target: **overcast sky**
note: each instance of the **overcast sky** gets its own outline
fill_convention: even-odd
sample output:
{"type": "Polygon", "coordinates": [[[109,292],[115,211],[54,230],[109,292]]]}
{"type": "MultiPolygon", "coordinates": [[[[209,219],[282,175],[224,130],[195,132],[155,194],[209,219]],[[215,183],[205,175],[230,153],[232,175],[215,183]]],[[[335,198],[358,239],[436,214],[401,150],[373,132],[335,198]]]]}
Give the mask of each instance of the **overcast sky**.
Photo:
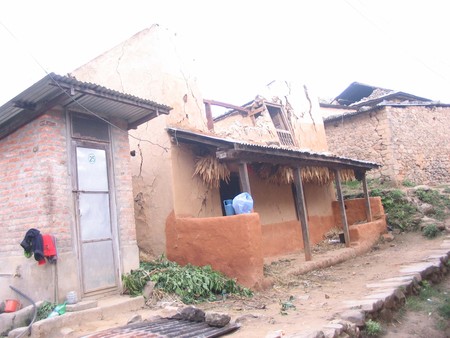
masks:
{"type": "Polygon", "coordinates": [[[139,31],[157,23],[177,33],[180,38],[192,47],[191,54],[196,61],[203,97],[241,105],[254,98],[260,88],[275,79],[293,79],[310,85],[318,96],[329,98],[335,97],[354,81],[397,90],[450,103],[450,21],[448,17],[450,4],[446,1],[328,0],[226,1],[166,0],[88,1],[42,0],[36,1],[0,0],[0,105],[4,103],[50,72],[64,75],[132,36],[139,31]]]}

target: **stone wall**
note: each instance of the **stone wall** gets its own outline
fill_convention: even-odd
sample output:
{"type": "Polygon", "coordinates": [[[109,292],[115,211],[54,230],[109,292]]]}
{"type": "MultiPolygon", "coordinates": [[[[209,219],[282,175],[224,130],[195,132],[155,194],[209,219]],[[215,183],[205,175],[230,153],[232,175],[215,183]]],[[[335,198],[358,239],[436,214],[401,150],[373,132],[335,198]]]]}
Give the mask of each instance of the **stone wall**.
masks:
{"type": "Polygon", "coordinates": [[[450,136],[447,129],[450,124],[450,108],[442,107],[409,106],[411,107],[385,107],[343,118],[324,122],[330,151],[338,155],[376,162],[383,165],[380,169],[369,171],[368,177],[392,181],[397,184],[401,184],[405,180],[419,184],[440,183],[450,181],[450,136]]]}
{"type": "Polygon", "coordinates": [[[413,182],[417,184],[432,184],[450,182],[450,107],[426,107],[414,106],[416,107],[400,108],[390,107],[388,112],[392,130],[392,149],[395,160],[394,170],[396,179],[400,182],[405,180],[413,182]]]}

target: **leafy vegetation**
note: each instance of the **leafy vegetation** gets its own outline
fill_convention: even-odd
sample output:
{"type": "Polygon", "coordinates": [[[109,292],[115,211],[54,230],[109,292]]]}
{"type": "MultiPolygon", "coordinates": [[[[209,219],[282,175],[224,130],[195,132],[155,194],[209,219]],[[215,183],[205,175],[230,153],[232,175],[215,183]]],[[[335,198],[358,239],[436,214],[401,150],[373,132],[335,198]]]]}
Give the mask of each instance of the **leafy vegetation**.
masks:
{"type": "Polygon", "coordinates": [[[450,207],[450,199],[448,196],[441,194],[438,190],[430,189],[417,189],[415,193],[416,195],[422,202],[430,204],[434,207],[433,214],[432,212],[433,217],[439,220],[443,220],[448,214],[447,208],[450,207]]]}
{"type": "Polygon", "coordinates": [[[408,180],[404,180],[402,183],[403,186],[406,187],[414,187],[415,185],[414,183],[408,180]]]}
{"type": "Polygon", "coordinates": [[[46,301],[45,301],[38,307],[37,312],[36,321],[40,321],[41,320],[46,319],[56,306],[57,304],[46,301]]]}
{"type": "Polygon", "coordinates": [[[295,298],[291,295],[287,301],[281,301],[280,299],[280,306],[281,306],[280,310],[280,314],[283,315],[288,315],[288,310],[291,309],[295,310],[296,308],[296,307],[293,303],[294,299],[295,298]]]}
{"type": "Polygon", "coordinates": [[[393,190],[383,190],[375,187],[370,193],[371,196],[380,196],[387,218],[387,223],[393,227],[399,228],[402,230],[417,230],[419,223],[414,219],[417,212],[417,208],[409,202],[405,193],[400,190],[395,189],[393,190]]]}
{"type": "Polygon", "coordinates": [[[235,280],[227,278],[222,274],[214,270],[209,266],[199,267],[193,266],[189,264],[183,267],[174,262],[167,260],[163,255],[161,257],[151,262],[142,262],[139,269],[134,270],[129,273],[122,276],[124,288],[124,292],[133,295],[137,295],[141,294],[147,282],[151,281],[155,282],[155,288],[159,289],[167,293],[178,295],[183,302],[187,304],[196,303],[209,300],[216,300],[218,295],[232,294],[236,294],[248,297],[252,295],[252,291],[237,284],[235,280]]]}
{"type": "Polygon", "coordinates": [[[377,336],[381,334],[382,330],[381,324],[379,322],[369,319],[369,320],[365,322],[365,333],[369,336],[377,336]]]}
{"type": "Polygon", "coordinates": [[[437,237],[440,233],[440,231],[436,225],[437,224],[427,224],[423,229],[423,235],[429,239],[437,237]]]}

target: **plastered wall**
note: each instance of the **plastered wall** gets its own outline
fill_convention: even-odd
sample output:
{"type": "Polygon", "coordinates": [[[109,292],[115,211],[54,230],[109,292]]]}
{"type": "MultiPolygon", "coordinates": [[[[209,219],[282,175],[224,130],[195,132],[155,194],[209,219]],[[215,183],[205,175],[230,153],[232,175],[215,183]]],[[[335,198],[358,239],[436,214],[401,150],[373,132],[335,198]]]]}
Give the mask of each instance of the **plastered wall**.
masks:
{"type": "Polygon", "coordinates": [[[253,288],[261,287],[263,279],[263,259],[261,229],[258,213],[252,213],[225,217],[199,218],[179,218],[172,214],[168,217],[166,226],[167,242],[167,258],[183,265],[189,263],[200,266],[209,265],[231,278],[236,278],[239,284],[253,288]]]}
{"type": "MultiPolygon", "coordinates": [[[[182,154],[175,143],[174,149],[165,128],[172,126],[200,131],[207,131],[203,100],[198,88],[197,81],[191,70],[193,65],[183,47],[177,39],[176,34],[161,26],[153,25],[77,69],[72,74],[79,80],[97,83],[106,87],[164,104],[173,108],[168,116],[162,115],[140,126],[135,130],[130,130],[130,149],[135,151],[135,156],[131,158],[131,170],[133,178],[133,190],[135,205],[136,231],[139,247],[142,253],[150,255],[159,255],[165,251],[165,220],[171,212],[193,215],[200,209],[194,200],[193,208],[186,208],[187,201],[182,189],[191,179],[192,159],[182,154]]],[[[194,191],[189,183],[189,192],[194,191]]],[[[208,213],[204,209],[200,214],[208,213]]]]}

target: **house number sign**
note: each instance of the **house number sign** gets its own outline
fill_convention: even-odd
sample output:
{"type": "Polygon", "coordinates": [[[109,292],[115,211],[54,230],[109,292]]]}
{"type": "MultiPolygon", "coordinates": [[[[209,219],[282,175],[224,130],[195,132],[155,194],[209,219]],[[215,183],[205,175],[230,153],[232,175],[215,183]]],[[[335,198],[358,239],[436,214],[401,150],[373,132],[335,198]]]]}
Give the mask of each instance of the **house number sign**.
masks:
{"type": "Polygon", "coordinates": [[[95,154],[91,153],[88,155],[88,160],[90,164],[95,164],[96,159],[95,154]]]}

